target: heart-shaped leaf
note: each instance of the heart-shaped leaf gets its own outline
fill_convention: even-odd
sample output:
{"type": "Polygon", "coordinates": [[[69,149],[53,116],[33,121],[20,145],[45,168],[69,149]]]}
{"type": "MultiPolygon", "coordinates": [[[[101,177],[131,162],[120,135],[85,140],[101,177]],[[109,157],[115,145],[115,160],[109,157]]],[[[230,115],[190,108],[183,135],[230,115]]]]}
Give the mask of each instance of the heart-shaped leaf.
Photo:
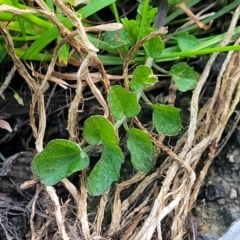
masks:
{"type": "Polygon", "coordinates": [[[164,133],[165,135],[172,136],[178,134],[181,128],[181,124],[180,109],[174,107],[169,105],[159,104],[154,104],[152,105],[153,109],[153,124],[156,129],[159,133],[164,133]]]}
{"type": "Polygon", "coordinates": [[[144,132],[141,130],[134,128],[130,128],[128,131],[129,137],[128,135],[127,146],[131,154],[131,161],[134,167],[137,171],[147,172],[152,168],[154,161],[154,148],[150,139],[149,135],[144,132]]]}
{"type": "Polygon", "coordinates": [[[138,104],[137,95],[134,93],[128,91],[122,87],[120,86],[112,86],[110,90],[108,96],[108,100],[111,112],[116,120],[120,120],[123,116],[130,117],[128,118],[135,117],[140,111],[140,105],[138,104]]]}
{"type": "Polygon", "coordinates": [[[153,75],[152,69],[146,66],[142,65],[138,66],[137,66],[134,71],[133,76],[130,83],[130,88],[135,92],[139,92],[143,90],[144,88],[153,86],[157,81],[157,77],[153,75]]]}
{"type": "MultiPolygon", "coordinates": [[[[154,58],[159,58],[161,56],[162,52],[165,47],[165,46],[160,36],[159,36],[152,38],[148,40],[148,41],[143,44],[147,56],[156,59],[154,58]]],[[[144,33],[144,36],[146,36],[153,32],[154,30],[150,28],[147,28],[144,33]]]]}
{"type": "Polygon", "coordinates": [[[110,121],[108,121],[105,117],[96,115],[87,119],[84,124],[83,131],[83,136],[86,141],[90,144],[94,145],[99,143],[101,140],[104,144],[109,145],[117,145],[119,142],[115,132],[114,127],[110,121]]]}
{"type": "Polygon", "coordinates": [[[88,190],[91,195],[97,196],[102,194],[110,188],[111,184],[119,179],[121,165],[123,162],[124,158],[123,154],[121,150],[118,146],[104,146],[104,150],[103,150],[101,158],[98,162],[94,167],[89,176],[87,180],[87,186],[88,190]]]}
{"type": "Polygon", "coordinates": [[[67,140],[61,139],[57,139],[48,143],[46,147],[43,151],[36,155],[33,161],[31,166],[33,174],[37,176],[45,185],[51,186],[59,182],[59,181],[75,172],[83,169],[89,166],[89,159],[87,154],[81,150],[81,148],[75,143],[67,140]]]}
{"type": "Polygon", "coordinates": [[[196,72],[189,66],[185,63],[182,62],[175,65],[171,68],[170,72],[171,76],[172,74],[173,80],[179,90],[183,92],[194,89],[196,87],[198,79],[197,76],[196,72]]]}

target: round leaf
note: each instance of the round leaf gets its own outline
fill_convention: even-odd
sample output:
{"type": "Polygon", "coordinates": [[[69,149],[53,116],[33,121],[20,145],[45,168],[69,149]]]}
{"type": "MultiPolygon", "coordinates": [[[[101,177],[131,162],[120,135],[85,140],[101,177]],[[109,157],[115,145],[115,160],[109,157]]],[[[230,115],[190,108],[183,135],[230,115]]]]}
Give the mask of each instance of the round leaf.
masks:
{"type": "Polygon", "coordinates": [[[141,130],[134,128],[130,128],[128,132],[129,136],[128,135],[127,146],[131,155],[131,161],[134,167],[137,171],[147,172],[152,168],[154,161],[154,148],[150,139],[149,135],[144,132],[141,130]]]}
{"type": "Polygon", "coordinates": [[[96,196],[103,194],[104,192],[108,190],[113,182],[118,180],[120,175],[120,171],[121,165],[123,162],[124,158],[123,154],[121,150],[118,146],[105,146],[100,160],[98,162],[94,167],[89,176],[87,180],[87,187],[90,194],[96,196]]]}
{"type": "Polygon", "coordinates": [[[60,139],[56,139],[48,143],[46,147],[43,151],[36,155],[33,161],[31,166],[33,174],[37,176],[45,185],[51,186],[59,182],[59,181],[77,171],[81,170],[85,168],[89,165],[89,159],[87,154],[81,150],[79,146],[75,143],[67,140],[60,139]]]}
{"type": "MultiPolygon", "coordinates": [[[[152,38],[145,42],[143,46],[145,50],[147,56],[155,59],[160,57],[164,48],[165,47],[163,42],[160,36],[159,36],[152,38]]],[[[152,31],[149,27],[144,33],[145,36],[149,35],[153,30],[152,31]]]]}
{"type": "Polygon", "coordinates": [[[129,92],[127,90],[120,86],[112,86],[108,94],[108,100],[111,112],[116,120],[120,120],[123,116],[130,117],[128,118],[134,117],[139,113],[141,108],[140,107],[137,100],[137,96],[135,93],[129,92]]]}
{"type": "Polygon", "coordinates": [[[191,35],[187,32],[183,32],[177,35],[177,37],[178,45],[181,51],[187,51],[197,46],[198,45],[198,41],[196,37],[192,35],[191,35]]]}
{"type": "Polygon", "coordinates": [[[130,83],[130,87],[133,91],[138,92],[142,91],[144,88],[153,86],[157,81],[157,77],[153,75],[152,69],[146,66],[142,65],[138,66],[137,66],[134,71],[133,76],[130,83]]]}
{"type": "Polygon", "coordinates": [[[152,104],[153,110],[153,124],[156,129],[159,133],[162,133],[169,136],[177,135],[179,132],[181,128],[181,124],[180,109],[174,107],[169,105],[158,104],[154,104],[153,106],[152,104]]]}
{"type": "Polygon", "coordinates": [[[96,116],[96,115],[87,119],[84,124],[83,131],[83,136],[86,141],[90,144],[94,144],[92,145],[98,144],[101,140],[104,144],[109,145],[117,145],[119,142],[115,132],[114,127],[111,122],[106,119],[105,117],[101,116],[96,116]]]}
{"type": "Polygon", "coordinates": [[[189,66],[185,63],[182,62],[175,65],[171,68],[170,73],[172,76],[174,82],[179,90],[183,92],[194,89],[196,87],[198,79],[197,76],[196,72],[189,66]]]}

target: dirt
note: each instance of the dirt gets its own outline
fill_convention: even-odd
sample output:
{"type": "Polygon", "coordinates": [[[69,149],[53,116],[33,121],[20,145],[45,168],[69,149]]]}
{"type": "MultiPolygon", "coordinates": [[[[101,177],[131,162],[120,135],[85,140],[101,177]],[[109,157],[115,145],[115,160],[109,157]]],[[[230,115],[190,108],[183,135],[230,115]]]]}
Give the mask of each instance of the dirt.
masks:
{"type": "MultiPolygon", "coordinates": [[[[196,205],[196,210],[198,218],[201,219],[202,229],[202,235],[204,236],[210,233],[215,235],[215,239],[217,239],[225,233],[231,225],[234,222],[240,218],[240,187],[240,181],[239,177],[240,173],[240,160],[239,156],[240,152],[239,137],[239,126],[233,135],[230,139],[229,143],[225,146],[219,155],[214,161],[209,170],[203,185],[201,193],[199,194],[198,201],[196,205]]],[[[205,239],[209,240],[207,237],[205,239]]]]}

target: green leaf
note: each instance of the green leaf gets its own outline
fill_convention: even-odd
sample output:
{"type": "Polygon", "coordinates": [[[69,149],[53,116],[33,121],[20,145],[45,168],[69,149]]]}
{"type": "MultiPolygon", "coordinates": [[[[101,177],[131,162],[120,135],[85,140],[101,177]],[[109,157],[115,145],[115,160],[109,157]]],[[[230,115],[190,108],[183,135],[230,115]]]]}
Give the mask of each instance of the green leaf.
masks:
{"type": "Polygon", "coordinates": [[[133,73],[133,76],[130,83],[130,87],[133,91],[138,92],[142,91],[144,88],[153,86],[157,81],[157,77],[153,75],[152,69],[146,66],[142,65],[136,67],[133,73]]]}
{"type": "MultiPolygon", "coordinates": [[[[69,56],[70,45],[68,44],[64,44],[64,46],[63,44],[59,50],[58,54],[59,64],[61,64],[63,66],[67,66],[68,62],[69,56]]],[[[59,39],[61,39],[60,37],[59,39]]]]}
{"type": "Polygon", "coordinates": [[[76,1],[77,0],[64,0],[64,3],[66,3],[72,6],[76,7],[78,5],[76,1]]]}
{"type": "Polygon", "coordinates": [[[137,12],[138,12],[138,15],[136,17],[136,22],[138,23],[139,29],[137,41],[141,40],[143,36],[144,31],[146,27],[146,21],[148,13],[149,0],[145,0],[143,1],[139,4],[137,12]]]}
{"type": "Polygon", "coordinates": [[[81,148],[75,143],[67,140],[61,139],[57,139],[48,143],[46,147],[43,151],[36,155],[33,161],[31,166],[33,174],[37,176],[45,185],[51,186],[58,183],[59,181],[77,171],[81,170],[85,168],[89,165],[89,159],[87,154],[81,150],[81,148]]]}
{"type": "Polygon", "coordinates": [[[56,27],[55,27],[46,31],[45,33],[41,34],[41,36],[31,44],[31,45],[24,53],[21,57],[21,58],[25,60],[25,59],[29,59],[36,55],[37,54],[47,45],[52,41],[58,36],[58,31],[56,27]]]}
{"type": "Polygon", "coordinates": [[[16,100],[20,105],[24,106],[23,100],[17,92],[15,92],[14,95],[14,97],[16,100]]]}
{"type": "Polygon", "coordinates": [[[154,161],[154,148],[150,139],[149,135],[144,132],[141,130],[134,128],[130,128],[128,131],[129,137],[128,135],[127,146],[131,155],[131,161],[134,167],[137,171],[147,172],[152,168],[154,161]]]}
{"type": "Polygon", "coordinates": [[[148,4],[147,5],[147,10],[145,13],[144,4],[142,3],[140,3],[138,7],[137,12],[139,15],[140,17],[141,15],[140,21],[145,14],[146,16],[145,25],[148,26],[149,26],[154,22],[156,14],[157,14],[158,10],[158,8],[157,7],[153,7],[148,4]]]}
{"type": "Polygon", "coordinates": [[[141,108],[139,104],[138,103],[137,96],[135,93],[129,92],[127,90],[120,86],[112,86],[108,94],[108,100],[111,112],[116,120],[120,120],[121,118],[125,116],[130,118],[134,117],[139,113],[141,108]]]}
{"type": "Polygon", "coordinates": [[[168,3],[171,5],[175,5],[180,3],[184,0],[168,0],[168,3]]]}
{"type": "MultiPolygon", "coordinates": [[[[106,43],[110,44],[111,48],[112,49],[107,49],[108,52],[115,53],[118,51],[127,55],[129,46],[131,46],[131,39],[129,35],[126,30],[127,29],[120,29],[122,30],[115,31],[111,31],[105,32],[103,40],[106,43]]],[[[97,47],[102,47],[98,44],[99,46],[97,47]]],[[[99,44],[99,41],[98,42],[99,44]]]]}
{"type": "Polygon", "coordinates": [[[100,10],[117,1],[115,0],[91,0],[88,4],[78,10],[77,13],[79,13],[81,15],[81,19],[85,19],[90,16],[96,13],[100,10]]]}
{"type": "Polygon", "coordinates": [[[183,32],[177,35],[177,37],[178,45],[181,51],[187,51],[197,46],[198,46],[198,41],[196,37],[192,35],[191,35],[187,32],[183,32]]]}
{"type": "Polygon", "coordinates": [[[98,162],[94,167],[89,176],[87,180],[87,187],[90,194],[95,196],[100,195],[107,191],[113,182],[118,180],[119,179],[121,164],[123,163],[124,159],[123,153],[122,153],[121,149],[117,146],[104,146],[104,150],[103,150],[101,158],[98,162]]]}
{"type": "Polygon", "coordinates": [[[51,11],[54,11],[54,5],[52,0],[46,0],[45,2],[49,9],[51,9],[51,11]]]}
{"type": "Polygon", "coordinates": [[[127,18],[123,18],[125,19],[122,19],[122,23],[124,27],[124,28],[129,36],[130,41],[131,39],[131,43],[133,46],[136,42],[138,37],[139,30],[139,27],[136,21],[134,20],[128,20],[127,18]]]}
{"type": "Polygon", "coordinates": [[[174,107],[169,105],[159,104],[154,104],[153,106],[152,104],[153,110],[153,124],[156,129],[159,133],[162,133],[169,136],[177,135],[179,132],[181,128],[181,124],[180,109],[174,107]]]}
{"type": "Polygon", "coordinates": [[[104,144],[109,145],[117,145],[119,142],[115,132],[114,127],[110,121],[108,121],[105,117],[96,115],[87,119],[84,124],[83,129],[83,136],[86,141],[90,144],[94,145],[99,143],[101,140],[104,144]]]}
{"type": "MultiPolygon", "coordinates": [[[[44,22],[44,27],[46,27],[47,31],[40,36],[37,40],[32,43],[30,47],[26,50],[22,57],[22,59],[33,59],[36,54],[40,53],[49,43],[53,41],[59,36],[59,32],[56,26],[55,27],[52,23],[45,21],[44,22]]],[[[117,0],[94,0],[90,2],[90,3],[83,7],[78,10],[77,12],[81,17],[81,19],[84,19],[100,10],[105,7],[116,1],[117,0]]],[[[66,17],[63,23],[67,28],[71,30],[73,25],[72,24],[70,19],[66,17]]],[[[39,23],[43,20],[32,15],[29,16],[34,19],[36,18],[35,22],[39,23]]]]}
{"type": "MultiPolygon", "coordinates": [[[[69,43],[65,43],[65,44],[61,46],[58,52],[58,60],[60,65],[67,66],[69,57],[70,45],[69,43]]],[[[62,10],[57,7],[56,9],[57,15],[56,13],[57,18],[60,22],[64,21],[64,19],[63,15],[62,10]]],[[[59,44],[61,42],[62,38],[63,37],[59,36],[57,38],[57,43],[59,44]]]]}
{"type": "MultiPolygon", "coordinates": [[[[160,57],[164,48],[165,47],[163,42],[160,36],[159,36],[152,38],[143,44],[147,56],[151,57],[155,59],[160,57]]],[[[144,36],[146,36],[153,32],[154,31],[150,28],[147,28],[144,33],[144,36]]]]}
{"type": "Polygon", "coordinates": [[[111,46],[117,49],[118,48],[123,47],[121,46],[126,46],[126,45],[131,43],[129,41],[127,44],[127,42],[123,40],[127,39],[125,40],[130,40],[125,38],[127,37],[124,38],[126,39],[122,39],[122,35],[124,34],[125,30],[126,29],[120,29],[122,30],[114,31],[109,31],[105,32],[104,36],[103,41],[108,43],[112,45],[111,46]]]}
{"type": "Polygon", "coordinates": [[[7,55],[7,52],[1,51],[0,52],[0,63],[2,63],[4,59],[7,55]]]}
{"type": "Polygon", "coordinates": [[[172,76],[173,80],[176,85],[177,89],[183,92],[194,89],[196,87],[198,79],[196,72],[190,66],[185,63],[182,62],[175,65],[171,68],[170,73],[172,76]]]}

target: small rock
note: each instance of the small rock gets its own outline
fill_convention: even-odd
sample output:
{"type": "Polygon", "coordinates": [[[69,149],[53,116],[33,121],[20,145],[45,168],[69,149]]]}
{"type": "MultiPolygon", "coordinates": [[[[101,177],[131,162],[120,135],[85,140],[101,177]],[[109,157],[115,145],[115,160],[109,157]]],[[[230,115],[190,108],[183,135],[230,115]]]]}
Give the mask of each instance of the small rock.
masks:
{"type": "Polygon", "coordinates": [[[237,148],[232,151],[228,153],[226,157],[228,158],[229,162],[233,162],[231,163],[235,162],[239,162],[238,159],[239,161],[240,149],[238,148],[237,148]]]}
{"type": "Polygon", "coordinates": [[[207,233],[203,234],[199,234],[199,237],[198,235],[197,240],[217,240],[219,237],[213,233],[207,233]]]}
{"type": "Polygon", "coordinates": [[[220,205],[224,205],[226,203],[226,199],[222,198],[221,199],[217,199],[217,203],[220,205]]]}
{"type": "Polygon", "coordinates": [[[236,189],[232,188],[231,187],[230,193],[230,197],[229,195],[230,199],[234,199],[237,198],[237,193],[236,189]]]}
{"type": "Polygon", "coordinates": [[[213,184],[210,184],[206,186],[205,192],[205,196],[207,201],[212,201],[223,198],[227,197],[227,193],[225,188],[222,183],[217,183],[213,184]]]}
{"type": "Polygon", "coordinates": [[[231,227],[229,229],[219,240],[228,240],[239,239],[240,231],[240,220],[236,221],[231,225],[231,227]]]}

